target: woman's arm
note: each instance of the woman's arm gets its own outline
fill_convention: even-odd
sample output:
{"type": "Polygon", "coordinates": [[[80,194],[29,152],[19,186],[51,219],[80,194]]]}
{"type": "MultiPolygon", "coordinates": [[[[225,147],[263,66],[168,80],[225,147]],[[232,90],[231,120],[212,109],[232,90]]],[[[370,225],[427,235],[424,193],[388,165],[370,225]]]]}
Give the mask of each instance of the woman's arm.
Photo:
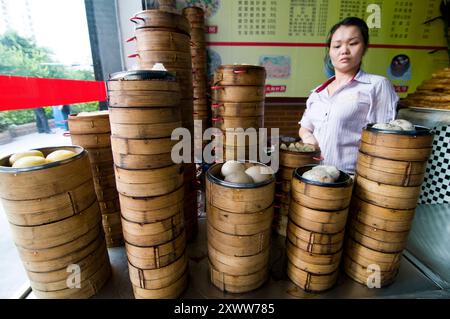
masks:
{"type": "Polygon", "coordinates": [[[372,104],[369,110],[367,117],[367,121],[370,123],[386,123],[396,118],[396,111],[397,105],[399,98],[394,89],[391,83],[388,79],[385,78],[376,84],[372,93],[372,104]]]}
{"type": "Polygon", "coordinates": [[[302,140],[303,143],[312,144],[319,147],[318,142],[312,133],[312,131],[306,128],[302,127],[301,127],[299,131],[299,135],[302,140]]]}

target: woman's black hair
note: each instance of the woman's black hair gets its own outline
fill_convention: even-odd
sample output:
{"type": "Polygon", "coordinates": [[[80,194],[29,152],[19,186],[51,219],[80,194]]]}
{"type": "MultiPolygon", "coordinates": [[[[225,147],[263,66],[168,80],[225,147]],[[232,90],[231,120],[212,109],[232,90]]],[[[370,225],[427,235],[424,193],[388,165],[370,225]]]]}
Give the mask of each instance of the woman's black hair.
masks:
{"type": "Polygon", "coordinates": [[[324,60],[325,64],[325,73],[329,76],[334,75],[334,68],[331,62],[329,55],[329,49],[331,45],[331,41],[334,34],[339,27],[344,26],[356,26],[359,30],[362,36],[364,45],[366,51],[369,44],[369,29],[365,21],[357,17],[347,17],[333,26],[330,30],[327,40],[327,48],[326,55],[324,60]]]}

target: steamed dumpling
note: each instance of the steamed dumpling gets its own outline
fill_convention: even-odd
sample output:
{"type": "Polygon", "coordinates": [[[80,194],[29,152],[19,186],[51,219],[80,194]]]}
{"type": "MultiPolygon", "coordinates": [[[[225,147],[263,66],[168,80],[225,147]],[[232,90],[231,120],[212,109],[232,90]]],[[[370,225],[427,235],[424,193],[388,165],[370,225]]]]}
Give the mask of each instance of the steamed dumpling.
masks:
{"type": "Polygon", "coordinates": [[[320,165],[314,167],[313,170],[323,169],[333,178],[333,182],[334,182],[338,179],[340,175],[340,171],[334,166],[328,165],[320,165]]]}
{"type": "Polygon", "coordinates": [[[280,149],[284,150],[288,150],[288,148],[286,144],[282,143],[280,147],[280,149]]]}
{"type": "Polygon", "coordinates": [[[414,125],[410,122],[406,120],[402,119],[396,119],[398,120],[394,120],[390,122],[389,123],[389,124],[394,125],[396,125],[402,128],[402,130],[409,131],[415,130],[415,129],[414,125]]]}
{"type": "Polygon", "coordinates": [[[302,177],[309,180],[317,182],[326,183],[332,183],[335,181],[331,175],[323,168],[318,168],[309,170],[304,173],[303,173],[302,177]]]}
{"type": "Polygon", "coordinates": [[[296,150],[295,144],[293,143],[291,143],[288,148],[289,151],[291,151],[295,152],[296,150]]]}
{"type": "Polygon", "coordinates": [[[232,183],[241,184],[254,183],[253,179],[243,171],[237,171],[235,172],[230,174],[225,177],[225,181],[232,183]]]}
{"type": "Polygon", "coordinates": [[[231,160],[230,161],[226,161],[222,166],[221,171],[222,175],[226,177],[227,176],[233,173],[240,171],[244,172],[245,168],[245,166],[241,163],[237,161],[231,160]]]}
{"type": "Polygon", "coordinates": [[[376,129],[386,130],[401,131],[403,130],[402,127],[399,126],[395,124],[385,123],[378,123],[372,126],[372,127],[376,129]]]}
{"type": "Polygon", "coordinates": [[[250,167],[245,171],[246,174],[252,178],[255,183],[258,183],[263,182],[269,179],[273,175],[269,173],[268,174],[267,168],[257,165],[250,167]]]}

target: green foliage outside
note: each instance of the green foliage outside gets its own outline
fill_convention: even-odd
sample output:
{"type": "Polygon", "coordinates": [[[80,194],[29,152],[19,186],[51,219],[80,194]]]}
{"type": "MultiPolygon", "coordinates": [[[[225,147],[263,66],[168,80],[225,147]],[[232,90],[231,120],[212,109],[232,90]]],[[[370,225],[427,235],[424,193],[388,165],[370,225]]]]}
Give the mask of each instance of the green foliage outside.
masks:
{"type": "MultiPolygon", "coordinates": [[[[85,80],[94,80],[93,70],[72,70],[62,65],[60,65],[52,58],[51,53],[47,48],[37,46],[35,42],[31,39],[24,38],[13,32],[9,31],[0,36],[0,74],[6,75],[23,76],[30,76],[46,78],[59,78],[85,80]]],[[[17,111],[6,111],[0,112],[0,132],[4,131],[11,125],[17,125],[34,122],[35,118],[33,109],[28,109],[17,111]]],[[[71,105],[71,112],[75,113],[98,110],[98,102],[91,102],[71,105]]],[[[52,107],[45,107],[45,111],[48,118],[53,118],[52,107]]]]}

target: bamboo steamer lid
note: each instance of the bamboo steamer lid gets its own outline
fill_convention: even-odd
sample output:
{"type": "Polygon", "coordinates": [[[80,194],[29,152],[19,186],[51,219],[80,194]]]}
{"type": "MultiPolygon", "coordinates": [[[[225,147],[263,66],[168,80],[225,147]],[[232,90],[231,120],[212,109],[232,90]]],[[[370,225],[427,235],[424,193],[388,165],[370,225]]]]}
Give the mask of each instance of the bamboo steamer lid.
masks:
{"type": "Polygon", "coordinates": [[[145,28],[164,28],[173,29],[184,33],[189,34],[190,30],[190,26],[188,20],[184,16],[177,14],[154,9],[153,10],[149,9],[151,10],[146,10],[136,13],[134,17],[130,19],[134,24],[136,29],[145,28]]]}
{"type": "Polygon", "coordinates": [[[418,161],[420,162],[427,161],[431,153],[434,135],[430,129],[415,125],[416,131],[391,131],[375,129],[370,123],[362,132],[360,151],[368,155],[392,160],[407,161],[418,161]]]}
{"type": "Polygon", "coordinates": [[[349,205],[351,197],[353,185],[353,180],[349,175],[341,171],[341,174],[338,180],[334,183],[326,183],[314,182],[303,178],[302,174],[317,165],[306,165],[296,169],[292,180],[291,189],[291,195],[294,200],[304,206],[312,209],[332,211],[333,210],[341,210],[347,208],[349,205]]]}
{"type": "Polygon", "coordinates": [[[169,286],[159,289],[143,289],[137,286],[133,285],[133,289],[134,293],[136,299],[174,299],[179,297],[184,291],[187,287],[188,281],[188,271],[186,271],[177,281],[169,286]]]}
{"type": "Polygon", "coordinates": [[[163,244],[155,246],[144,247],[140,247],[125,243],[126,250],[129,263],[140,269],[155,269],[167,266],[179,258],[185,252],[186,242],[186,236],[183,231],[180,235],[173,240],[163,244]]]}
{"type": "Polygon", "coordinates": [[[226,182],[218,178],[222,165],[223,164],[216,164],[211,166],[207,173],[206,186],[206,195],[207,200],[211,205],[223,210],[238,213],[253,213],[258,212],[272,205],[274,196],[274,177],[273,177],[266,181],[258,184],[240,184],[238,185],[226,182]]]}
{"type": "Polygon", "coordinates": [[[269,228],[273,219],[273,208],[272,206],[260,212],[243,214],[233,213],[221,210],[207,203],[207,214],[208,222],[216,229],[222,232],[234,235],[253,235],[261,232],[269,228]]]}
{"type": "Polygon", "coordinates": [[[291,281],[302,289],[309,292],[322,292],[328,290],[334,286],[337,280],[338,275],[338,271],[333,272],[335,273],[320,275],[312,274],[306,271],[300,269],[296,267],[292,263],[288,261],[287,268],[287,274],[291,281]]]}
{"type": "Polygon", "coordinates": [[[265,90],[264,86],[214,86],[211,88],[212,92],[212,96],[213,102],[259,102],[264,101],[265,97],[265,90]]]}
{"type": "Polygon", "coordinates": [[[264,86],[265,84],[266,72],[264,67],[253,65],[221,65],[215,70],[213,82],[215,86],[220,85],[225,85],[229,86],[234,85],[244,85],[264,86]]]}
{"type": "Polygon", "coordinates": [[[335,272],[338,268],[341,260],[342,250],[330,255],[319,254],[315,254],[309,253],[295,246],[287,240],[286,245],[287,256],[289,260],[296,268],[309,272],[313,274],[329,274],[335,272]]]}
{"type": "Polygon", "coordinates": [[[375,182],[358,175],[355,175],[355,194],[361,199],[374,205],[390,209],[407,210],[414,209],[417,205],[417,201],[421,191],[421,186],[412,186],[408,187],[388,185],[375,182]]]}
{"type": "Polygon", "coordinates": [[[243,276],[232,275],[224,273],[219,271],[209,262],[210,279],[214,286],[215,286],[222,291],[226,292],[235,293],[242,293],[251,291],[256,289],[263,285],[267,281],[269,274],[268,267],[263,268],[255,273],[243,276]]]}
{"type": "Polygon", "coordinates": [[[69,130],[72,134],[89,134],[106,133],[110,132],[110,125],[109,120],[108,111],[101,111],[99,112],[90,112],[94,114],[87,116],[78,116],[78,114],[70,114],[68,118],[68,122],[69,130]]]}
{"type": "Polygon", "coordinates": [[[148,290],[159,289],[167,287],[174,283],[183,276],[187,269],[188,263],[188,259],[185,252],[182,256],[172,263],[166,266],[160,268],[154,269],[140,269],[136,267],[130,263],[128,263],[131,283],[135,286],[148,290]]]}

